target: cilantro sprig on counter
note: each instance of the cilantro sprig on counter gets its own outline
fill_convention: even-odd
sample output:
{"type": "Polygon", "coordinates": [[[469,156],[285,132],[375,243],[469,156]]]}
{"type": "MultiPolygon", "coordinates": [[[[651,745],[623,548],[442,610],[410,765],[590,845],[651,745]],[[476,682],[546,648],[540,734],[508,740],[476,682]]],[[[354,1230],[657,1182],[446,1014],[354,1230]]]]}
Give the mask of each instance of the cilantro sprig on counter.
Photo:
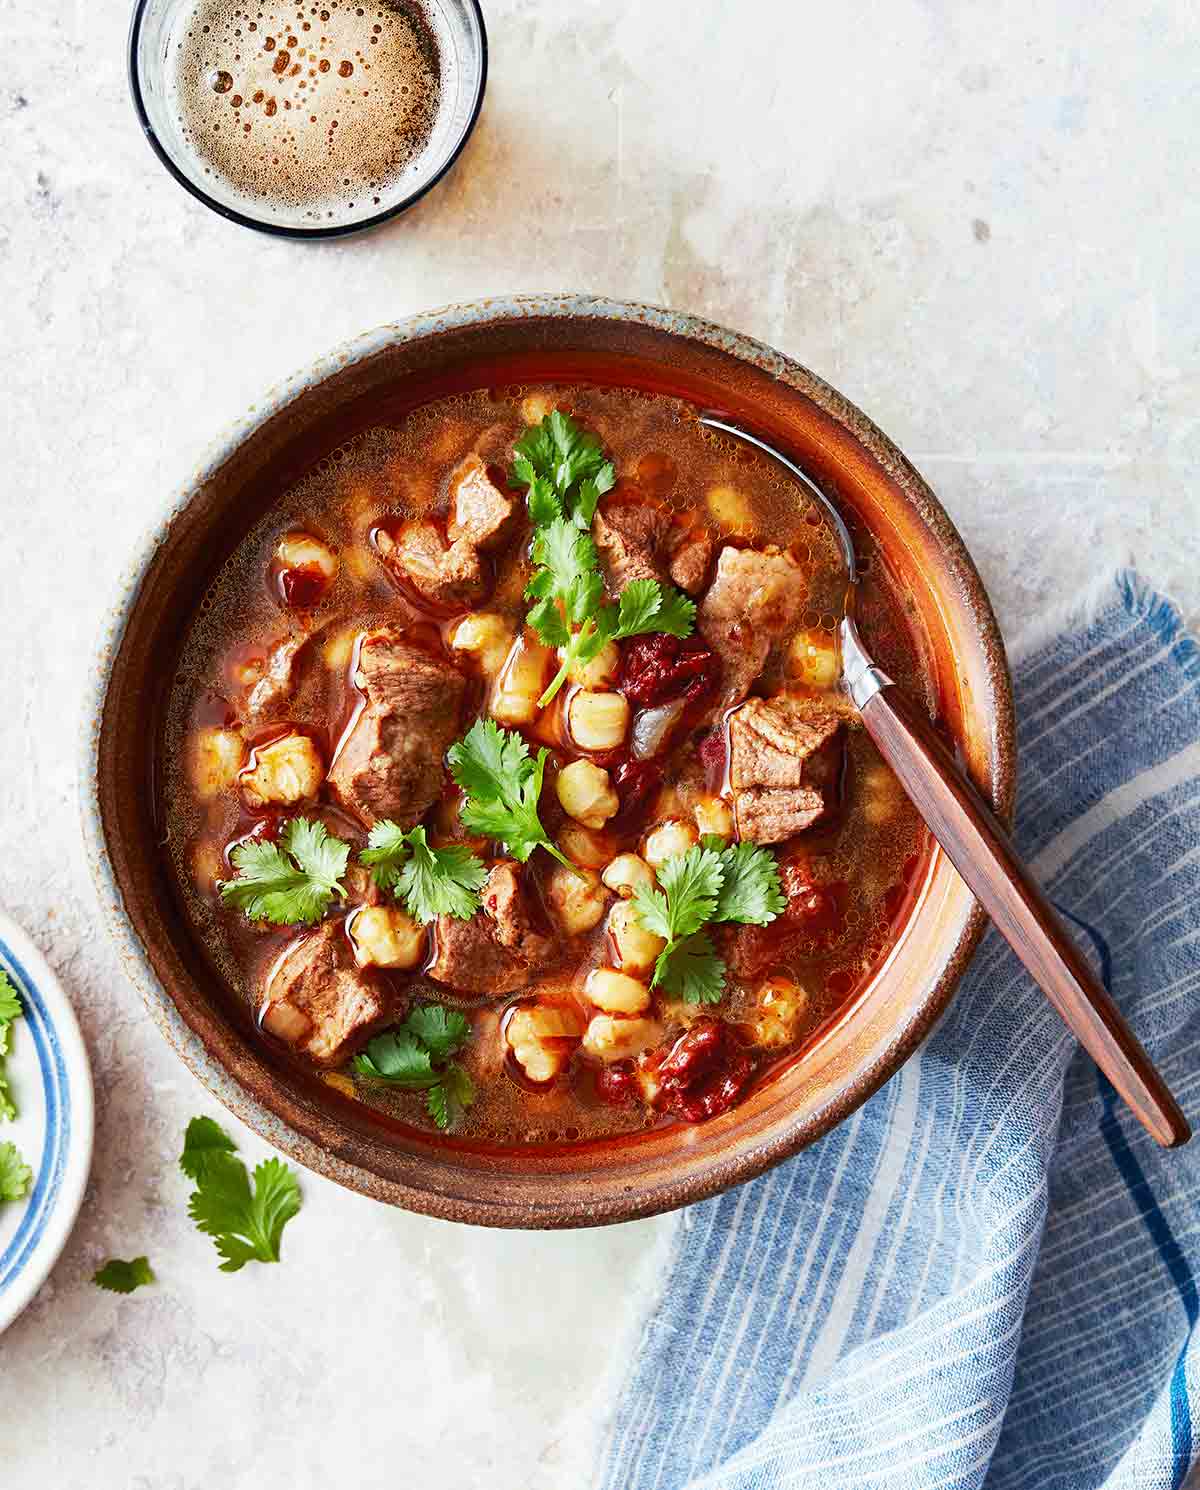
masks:
{"type": "Polygon", "coordinates": [[[467,1071],[452,1058],[468,1040],[471,1026],[463,1014],[440,1005],[424,1005],[414,1008],[401,1025],[370,1040],[364,1053],[356,1057],[352,1066],[359,1075],[411,1091],[424,1091],[429,1114],[439,1129],[446,1130],[474,1100],[475,1088],[467,1071]]]}
{"type": "Polygon", "coordinates": [[[330,835],[320,821],[296,818],[284,825],[278,843],[250,838],[235,846],[230,856],[238,876],[220,883],[221,896],[253,920],[266,920],[275,924],[312,924],[319,920],[334,898],[346,897],[342,877],[346,871],[350,850],[348,844],[330,835]]]}
{"type": "Polygon", "coordinates": [[[516,443],[511,483],[527,489],[528,512],[535,528],[531,554],[536,570],[526,589],[526,598],[535,602],[525,618],[546,646],[562,649],[562,666],[538,702],[544,708],[562,687],[572,669],[594,660],[607,642],[652,632],[663,632],[683,638],[691,633],[696,605],[675,588],[652,579],[635,580],[625,587],[617,604],[605,603],[603,579],[590,529],[599,498],[615,485],[615,473],[596,436],[580,429],[570,418],[555,409],[516,443]]]}
{"type": "Polygon", "coordinates": [[[377,888],[401,900],[414,918],[426,925],[441,914],[467,920],[479,907],[479,892],[489,872],[477,856],[461,844],[439,848],[428,845],[423,825],[407,831],[391,820],[382,820],[371,829],[368,848],[359,855],[361,862],[370,867],[377,888]]]}
{"type": "Polygon", "coordinates": [[[491,720],[477,720],[461,741],[450,747],[447,757],[452,776],[465,795],[459,816],[466,831],[503,842],[512,857],[524,863],[539,845],[568,868],[571,864],[549,838],[539,818],[538,807],[548,749],[542,747],[533,759],[524,740],[518,733],[500,728],[491,720]]]}
{"type": "Polygon", "coordinates": [[[94,1273],[91,1281],[104,1290],[120,1294],[130,1294],[139,1287],[151,1284],[157,1281],[146,1255],[131,1260],[109,1259],[94,1273]]]}
{"type": "Polygon", "coordinates": [[[254,1168],[253,1181],[228,1134],[211,1118],[197,1116],[188,1125],[179,1165],[196,1186],[189,1200],[189,1213],[199,1230],[212,1237],[222,1261],[220,1271],[237,1272],[248,1262],[279,1262],[283,1229],[301,1208],[301,1193],[295,1172],[278,1158],[267,1159],[254,1168]]]}
{"type": "Polygon", "coordinates": [[[638,887],[633,902],[638,920],[645,929],[663,938],[667,945],[657,958],[651,984],[690,1003],[716,1003],[723,997],[726,967],[704,927],[717,922],[768,925],[786,906],[773,853],[747,842],[730,845],[710,834],[701,843],[668,860],[658,869],[658,888],[638,887]]]}

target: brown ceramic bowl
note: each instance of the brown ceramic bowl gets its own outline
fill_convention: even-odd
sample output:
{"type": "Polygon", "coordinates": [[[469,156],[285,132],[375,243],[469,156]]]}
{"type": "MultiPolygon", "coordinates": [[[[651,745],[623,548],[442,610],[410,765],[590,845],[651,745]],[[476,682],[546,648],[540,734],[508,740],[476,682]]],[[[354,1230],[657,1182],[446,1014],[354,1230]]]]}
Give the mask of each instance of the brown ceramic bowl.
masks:
{"type": "Polygon", "coordinates": [[[273,1144],[310,1167],[374,1197],[443,1218],[506,1227],[576,1226],[630,1219],[696,1201],[747,1179],[816,1140],[860,1105],[910,1056],[946,1007],[982,930],[983,915],[942,853],[934,853],[918,907],[884,968],[794,1062],[722,1117],[699,1126],[652,1129],[631,1138],[558,1149],[496,1148],[381,1130],[358,1104],[288,1066],[252,1037],[248,1012],[221,987],[192,940],[164,873],[152,792],[151,745],[184,625],[225,557],[272,497],[355,431],[454,389],[549,380],[593,380],[665,391],[747,423],[792,454],[872,531],[914,604],[931,645],[939,706],[974,780],[1004,815],[1011,809],[1015,735],[1010,686],[1000,635],[978,574],[947,516],[917,472],[866,417],[811,372],[762,345],[674,311],[581,297],[536,297],[456,307],[371,333],[272,394],[235,429],[177,500],[136,566],[113,617],[97,676],[84,772],[85,822],[97,883],[124,961],[166,1037],[214,1094],[273,1144]]]}

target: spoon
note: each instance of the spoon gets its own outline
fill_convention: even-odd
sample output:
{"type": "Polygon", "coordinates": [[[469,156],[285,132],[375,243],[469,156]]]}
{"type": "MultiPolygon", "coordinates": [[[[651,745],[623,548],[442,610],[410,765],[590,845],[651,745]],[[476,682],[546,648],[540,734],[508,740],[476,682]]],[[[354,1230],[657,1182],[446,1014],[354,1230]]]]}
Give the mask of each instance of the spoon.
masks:
{"type": "Polygon", "coordinates": [[[839,627],[843,684],[881,755],[964,881],[1057,1011],[1149,1133],[1165,1148],[1187,1143],[1191,1131],[1181,1109],[1105,989],[1094,976],[1049,901],[1019,858],[1001,823],[966,776],[925,715],[873,661],[854,622],[859,575],[849,528],[831,500],[798,466],[763,440],[717,417],[702,415],[699,422],[763,451],[790,472],[820,504],[836,534],[849,579],[844,614],[839,627]]]}

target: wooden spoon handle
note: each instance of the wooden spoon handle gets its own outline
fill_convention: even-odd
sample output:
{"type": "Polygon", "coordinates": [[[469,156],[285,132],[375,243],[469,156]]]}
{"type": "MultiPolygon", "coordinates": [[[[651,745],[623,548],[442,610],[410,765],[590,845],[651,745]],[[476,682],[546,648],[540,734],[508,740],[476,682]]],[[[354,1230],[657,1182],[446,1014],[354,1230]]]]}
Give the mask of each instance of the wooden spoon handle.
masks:
{"type": "Polygon", "coordinates": [[[925,716],[892,684],[862,703],[862,719],[878,748],[955,867],[1035,980],[1148,1132],[1165,1148],[1180,1145],[1190,1138],[1190,1128],[1177,1103],[1105,989],[1093,975],[1048,900],[1019,859],[999,821],[963,773],[925,716]]]}

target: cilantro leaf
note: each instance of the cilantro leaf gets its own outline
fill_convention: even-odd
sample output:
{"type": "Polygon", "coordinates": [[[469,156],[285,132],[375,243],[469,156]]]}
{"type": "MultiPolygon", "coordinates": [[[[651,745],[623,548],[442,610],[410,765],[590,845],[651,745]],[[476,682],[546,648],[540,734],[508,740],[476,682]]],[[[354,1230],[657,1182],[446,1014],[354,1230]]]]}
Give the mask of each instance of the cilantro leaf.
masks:
{"type": "Polygon", "coordinates": [[[527,494],[527,505],[530,518],[535,527],[542,527],[563,516],[561,503],[550,479],[535,476],[530,482],[527,494]]]}
{"type": "Polygon", "coordinates": [[[688,1002],[718,1002],[723,995],[726,969],[704,927],[707,923],[732,922],[766,925],[786,907],[774,854],[749,842],[728,845],[715,835],[708,835],[684,854],[671,857],[658,868],[658,888],[639,886],[632,900],[640,925],[667,942],[657,959],[651,983],[688,1002]]]}
{"type": "Polygon", "coordinates": [[[323,822],[306,819],[292,819],[285,825],[278,843],[249,839],[237,845],[230,854],[238,877],[220,883],[221,896],[254,920],[264,919],[275,924],[311,924],[319,920],[335,896],[344,898],[345,890],[341,880],[348,862],[349,844],[328,834],[323,822]]]}
{"type": "Polygon", "coordinates": [[[557,648],[569,645],[572,633],[563,616],[562,610],[557,599],[551,596],[542,599],[528,611],[526,618],[527,622],[536,632],[543,645],[557,648]]]}
{"type": "Polygon", "coordinates": [[[477,720],[465,737],[450,748],[447,757],[451,773],[466,796],[459,813],[463,827],[469,832],[504,842],[510,855],[524,863],[539,845],[562,863],[568,862],[550,840],[538,817],[538,807],[548,749],[540,749],[536,760],[530,758],[528,748],[519,734],[501,729],[491,720],[477,720]]]}
{"type": "Polygon", "coordinates": [[[665,588],[661,605],[654,617],[653,631],[666,633],[681,638],[687,637],[692,633],[696,611],[696,603],[673,586],[665,588]]]}
{"type": "Polygon", "coordinates": [[[185,1132],[184,1147],[179,1159],[180,1166],[186,1176],[199,1183],[210,1157],[215,1154],[235,1152],[236,1145],[226,1132],[209,1116],[197,1116],[190,1121],[185,1132]]]}
{"type": "Polygon", "coordinates": [[[433,1070],[429,1051],[417,1036],[403,1028],[386,1032],[373,1038],[368,1044],[365,1052],[354,1057],[353,1068],[358,1074],[414,1090],[424,1090],[436,1083],[439,1078],[433,1070]]]}
{"type": "Polygon", "coordinates": [[[615,472],[612,464],[605,464],[597,473],[595,477],[588,478],[581,482],[574,510],[575,521],[581,526],[590,527],[600,497],[609,491],[615,484],[615,472]]]}
{"type": "Polygon", "coordinates": [[[580,428],[570,417],[555,409],[538,425],[531,427],[514,446],[513,484],[528,487],[529,513],[536,525],[563,516],[581,529],[589,528],[599,496],[616,484],[612,464],[605,460],[599,437],[580,428]]]}
{"type": "Polygon", "coordinates": [[[660,955],[656,963],[654,981],[668,993],[690,1003],[717,1003],[723,995],[725,982],[725,964],[717,954],[710,938],[706,932],[698,931],[673,944],[660,955]]]}
{"type": "Polygon", "coordinates": [[[556,491],[554,447],[548,416],[538,424],[530,427],[514,445],[514,458],[512,478],[513,485],[531,486],[538,480],[544,481],[551,491],[556,491]]]}
{"type": "MultiPolygon", "coordinates": [[[[224,1272],[238,1272],[248,1261],[279,1262],[282,1232],[286,1224],[301,1208],[301,1194],[294,1171],[277,1158],[269,1158],[256,1166],[252,1183],[244,1163],[232,1152],[233,1144],[214,1123],[225,1144],[215,1142],[210,1130],[205,1129],[204,1157],[194,1178],[197,1184],[189,1199],[189,1215],[200,1230],[214,1239],[224,1272]]],[[[203,1118],[189,1125],[189,1135],[196,1122],[211,1123],[203,1118]]],[[[185,1157],[189,1148],[185,1138],[185,1157]]]]}
{"type": "Polygon", "coordinates": [[[685,854],[673,856],[658,868],[658,889],[639,886],[632,900],[637,918],[644,928],[665,939],[666,945],[656,960],[651,986],[659,986],[689,1002],[714,1002],[720,999],[724,985],[724,965],[701,927],[714,917],[724,878],[722,854],[709,845],[694,845],[685,854]]]}
{"type": "Polygon", "coordinates": [[[0,1120],[14,1120],[18,1114],[16,1105],[12,1097],[10,1084],[4,1066],[4,1059],[10,1048],[12,1025],[24,1013],[15,987],[5,972],[0,968],[0,1120]]]}
{"type": "Polygon", "coordinates": [[[672,586],[665,586],[653,579],[638,579],[627,584],[621,593],[618,606],[605,611],[601,625],[607,639],[619,639],[654,632],[666,632],[683,638],[692,632],[696,604],[672,586]]]}
{"type": "Polygon", "coordinates": [[[613,636],[629,636],[641,634],[654,628],[652,624],[663,603],[662,587],[656,580],[649,578],[630,580],[621,593],[611,632],[613,636]]]}
{"type": "Polygon", "coordinates": [[[0,968],[0,1024],[7,1025],[23,1014],[22,1006],[15,987],[4,970],[0,968]]]}
{"type": "Polygon", "coordinates": [[[555,409],[540,424],[528,430],[515,445],[510,484],[526,487],[529,512],[536,529],[531,554],[536,570],[526,589],[526,598],[535,602],[525,618],[544,645],[561,650],[561,667],[538,703],[544,708],[560,690],[573,668],[593,660],[607,641],[658,630],[685,637],[692,629],[696,605],[674,589],[652,579],[635,581],[624,589],[617,606],[605,605],[603,579],[590,529],[600,497],[612,489],[617,480],[612,463],[604,459],[600,440],[555,409]]]}
{"type": "Polygon", "coordinates": [[[32,1179],[32,1170],[23,1160],[16,1147],[11,1141],[0,1143],[0,1201],[15,1201],[24,1198],[28,1193],[32,1179]]]}
{"type": "Polygon", "coordinates": [[[359,854],[362,862],[370,866],[376,886],[402,900],[415,919],[427,924],[443,913],[459,919],[467,919],[479,908],[479,891],[488,876],[484,864],[462,844],[436,848],[428,845],[424,826],[418,826],[406,832],[391,820],[382,820],[371,829],[368,849],[359,854]]]}
{"type": "Polygon", "coordinates": [[[770,851],[749,842],[741,842],[723,848],[720,855],[723,879],[712,920],[761,925],[769,924],[786,908],[787,900],[782,890],[776,859],[770,851]]]}
{"type": "Polygon", "coordinates": [[[352,1066],[358,1074],[412,1091],[425,1091],[428,1112],[439,1129],[446,1130],[474,1100],[475,1089],[467,1070],[449,1059],[470,1038],[470,1023],[463,1014],[440,1005],[425,1005],[414,1008],[401,1026],[376,1037],[369,1042],[365,1053],[356,1057],[352,1066]]]}
{"type": "Polygon", "coordinates": [[[722,857],[710,850],[695,844],[684,854],[671,857],[658,870],[658,881],[670,905],[671,940],[681,940],[699,930],[713,916],[723,881],[722,857]]]}
{"type": "Polygon", "coordinates": [[[652,889],[645,885],[637,885],[633,897],[633,903],[639,924],[647,931],[669,942],[673,939],[673,922],[671,908],[666,897],[661,890],[652,889]]]}
{"type": "Polygon", "coordinates": [[[519,734],[502,729],[491,720],[476,722],[463,740],[450,747],[448,758],[455,781],[468,796],[478,800],[492,800],[500,795],[500,783],[519,776],[528,757],[527,745],[519,734]]]}
{"type": "Polygon", "coordinates": [[[446,1130],[474,1100],[475,1094],[474,1084],[466,1070],[456,1063],[451,1063],[443,1072],[441,1081],[427,1092],[426,1103],[430,1115],[439,1129],[446,1130]]]}
{"type": "MultiPolygon", "coordinates": [[[[550,623],[546,602],[550,602],[560,609],[559,621],[580,625],[598,609],[603,595],[603,580],[600,574],[595,544],[587,532],[581,531],[562,518],[556,518],[547,526],[538,530],[532,546],[531,556],[538,568],[526,588],[526,597],[544,602],[529,613],[529,624],[538,629],[537,616],[545,627],[550,623]]],[[[561,641],[554,640],[538,631],[546,645],[562,645],[561,641]]]]}
{"type": "Polygon", "coordinates": [[[129,1294],[139,1287],[157,1281],[146,1256],[141,1256],[131,1260],[109,1259],[93,1275],[92,1281],[102,1289],[119,1294],[129,1294]]]}
{"type": "Polygon", "coordinates": [[[601,442],[595,434],[582,429],[567,415],[554,408],[546,419],[558,464],[554,472],[555,483],[560,492],[569,492],[571,488],[589,478],[599,478],[606,470],[611,472],[611,466],[605,462],[601,442]]]}
{"type": "Polygon", "coordinates": [[[379,820],[371,829],[368,838],[368,848],[360,852],[359,858],[362,863],[370,867],[372,879],[377,887],[386,893],[395,893],[402,868],[410,857],[409,834],[391,819],[379,820]]]}
{"type": "Polygon", "coordinates": [[[405,1020],[404,1028],[427,1048],[433,1060],[444,1060],[457,1052],[470,1036],[471,1024],[461,1012],[438,1005],[423,1005],[413,1009],[405,1020]]]}

